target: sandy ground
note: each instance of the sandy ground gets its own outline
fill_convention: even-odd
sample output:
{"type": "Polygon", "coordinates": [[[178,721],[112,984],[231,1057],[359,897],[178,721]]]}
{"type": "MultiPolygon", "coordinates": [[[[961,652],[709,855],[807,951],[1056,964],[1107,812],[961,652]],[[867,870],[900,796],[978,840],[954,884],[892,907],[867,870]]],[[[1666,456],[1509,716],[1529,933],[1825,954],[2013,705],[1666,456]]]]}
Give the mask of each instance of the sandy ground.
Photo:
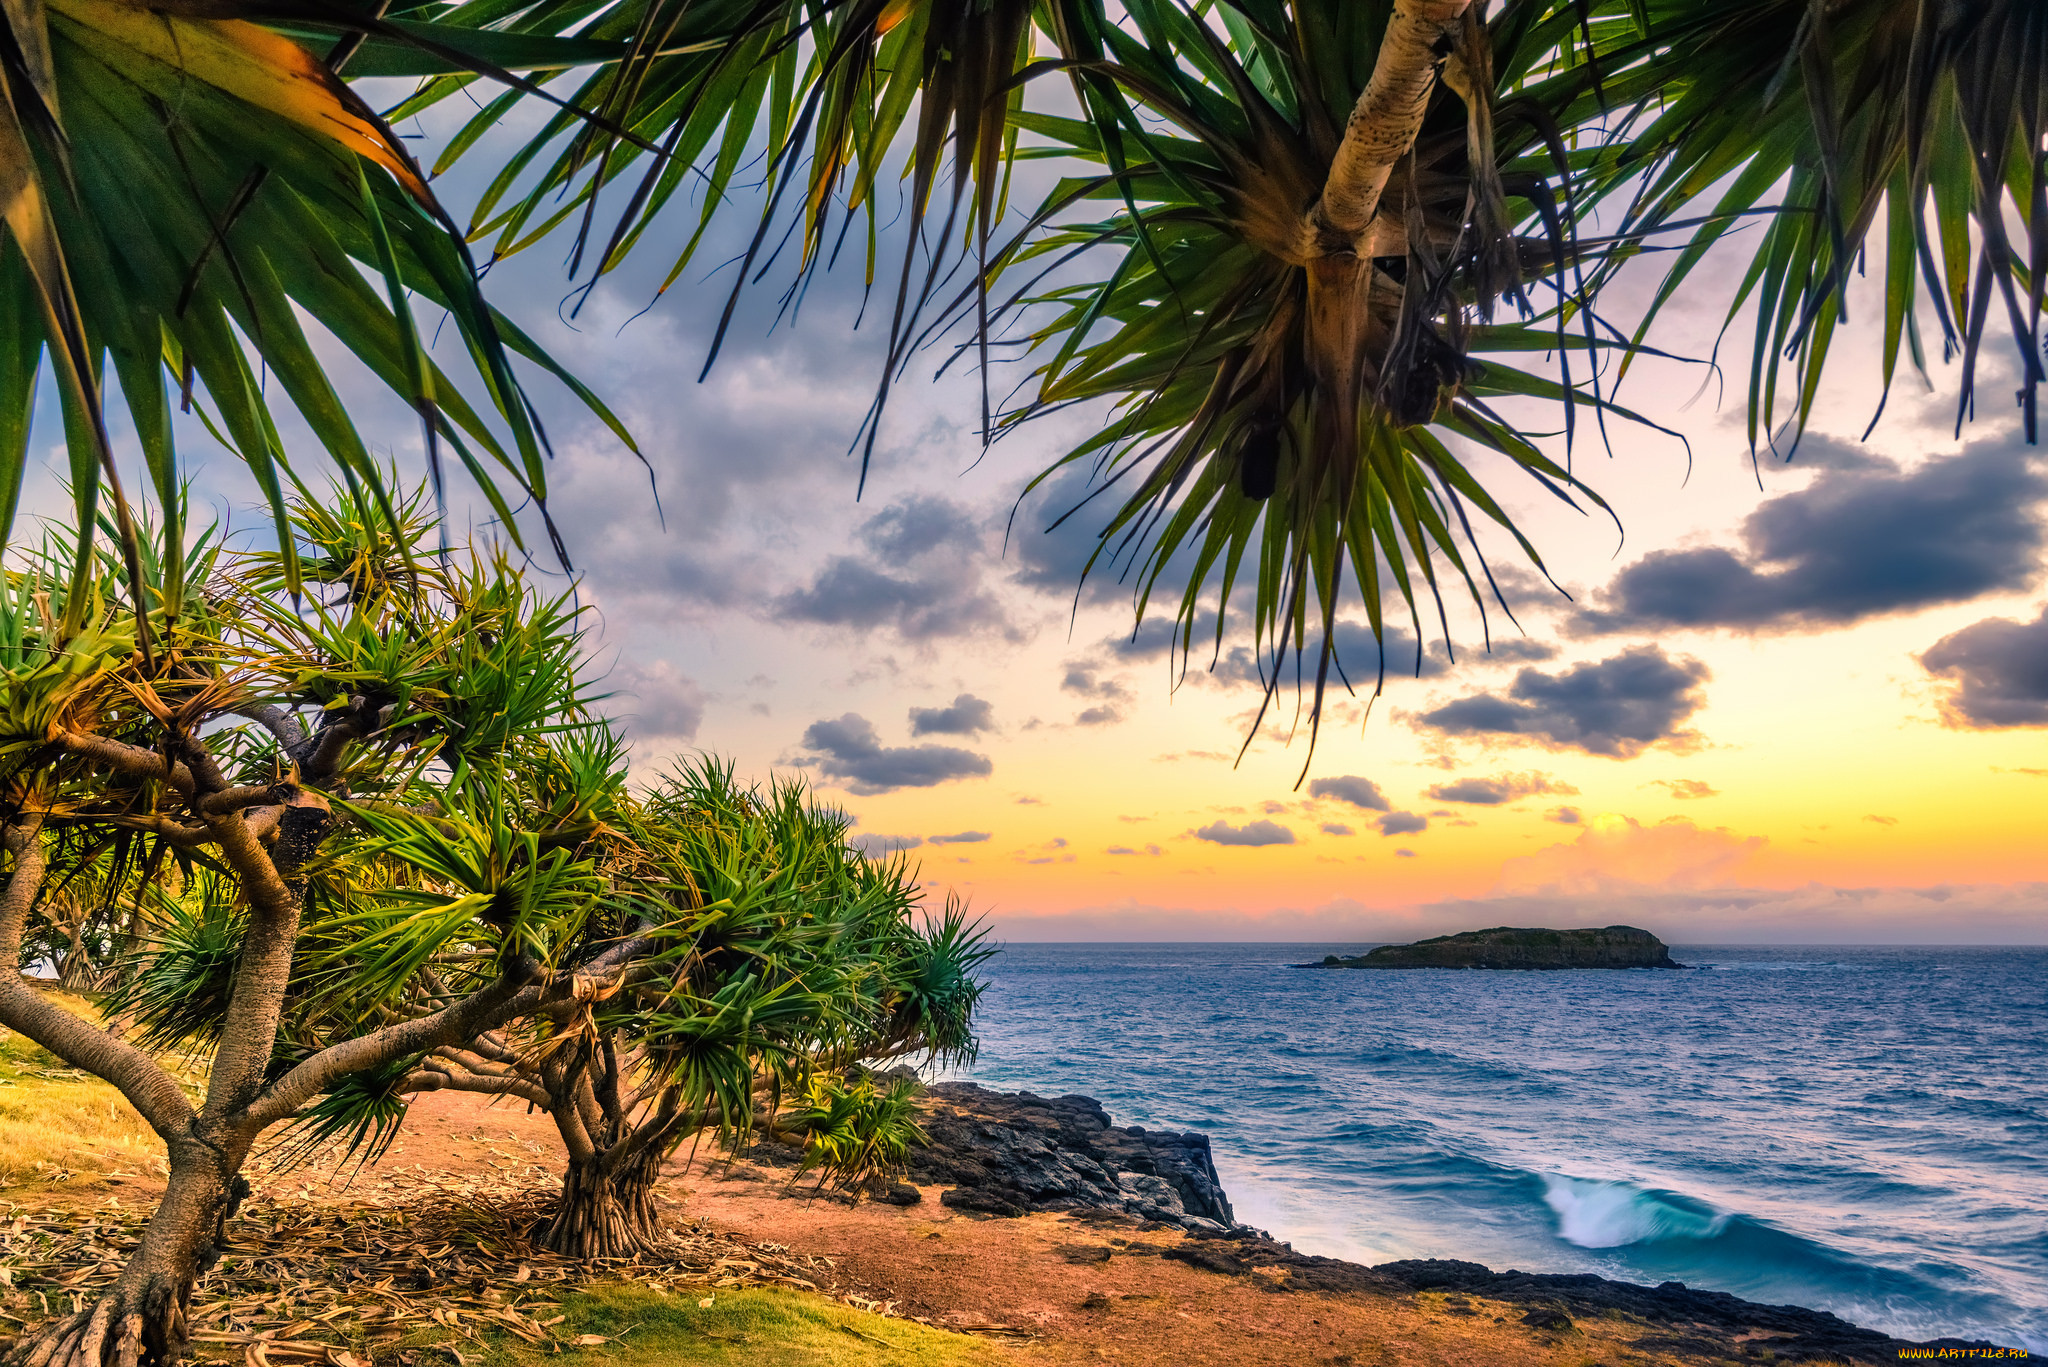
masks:
{"type": "MultiPolygon", "coordinates": [[[[833,1260],[845,1289],[936,1324],[996,1335],[1020,1363],[1176,1367],[1212,1364],[1248,1367],[1424,1367],[1582,1367],[1673,1362],[1667,1355],[1628,1348],[1647,1329],[1617,1321],[1589,1321],[1566,1333],[1532,1329],[1521,1322],[1527,1307],[1436,1294],[1288,1292],[1268,1276],[1226,1277],[1157,1256],[1182,1240],[1181,1234],[1098,1227],[1053,1214],[996,1220],[945,1208],[934,1186],[915,1207],[843,1203],[789,1191],[778,1174],[693,1160],[686,1150],[663,1179],[663,1200],[676,1217],[833,1260]]],[[[452,1093],[432,1093],[416,1100],[403,1134],[381,1163],[339,1186],[317,1170],[254,1178],[260,1196],[378,1200],[441,1173],[554,1183],[563,1155],[551,1121],[523,1106],[452,1093]]]]}

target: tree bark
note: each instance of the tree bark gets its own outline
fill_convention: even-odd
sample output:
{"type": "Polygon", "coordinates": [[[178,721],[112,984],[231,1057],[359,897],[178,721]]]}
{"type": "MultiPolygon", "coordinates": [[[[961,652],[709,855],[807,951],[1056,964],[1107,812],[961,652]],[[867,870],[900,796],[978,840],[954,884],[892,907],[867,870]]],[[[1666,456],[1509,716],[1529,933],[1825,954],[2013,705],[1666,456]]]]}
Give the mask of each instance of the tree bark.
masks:
{"type": "Polygon", "coordinates": [[[663,1238],[662,1222],[652,1192],[662,1163],[660,1144],[643,1144],[613,1171],[607,1172],[604,1152],[571,1159],[565,1172],[562,1196],[556,1212],[538,1233],[536,1241],[551,1252],[580,1259],[633,1258],[657,1252],[663,1238]]]}
{"type": "Polygon", "coordinates": [[[171,1171],[164,1199],[114,1286],[87,1308],[51,1323],[18,1343],[9,1360],[20,1367],[167,1367],[182,1358],[189,1344],[188,1312],[194,1284],[216,1255],[215,1240],[226,1216],[243,1153],[190,1137],[171,1147],[171,1171]]]}
{"type": "Polygon", "coordinates": [[[98,986],[98,969],[83,948],[92,913],[90,908],[80,907],[65,956],[59,972],[59,986],[71,991],[88,991],[98,986]]]}
{"type": "Polygon", "coordinates": [[[1414,145],[1440,64],[1456,49],[1464,14],[1474,0],[1397,0],[1366,88],[1352,109],[1321,198],[1310,214],[1310,227],[1321,237],[1335,236],[1339,242],[1323,244],[1351,250],[1371,226],[1393,167],[1414,145]]]}

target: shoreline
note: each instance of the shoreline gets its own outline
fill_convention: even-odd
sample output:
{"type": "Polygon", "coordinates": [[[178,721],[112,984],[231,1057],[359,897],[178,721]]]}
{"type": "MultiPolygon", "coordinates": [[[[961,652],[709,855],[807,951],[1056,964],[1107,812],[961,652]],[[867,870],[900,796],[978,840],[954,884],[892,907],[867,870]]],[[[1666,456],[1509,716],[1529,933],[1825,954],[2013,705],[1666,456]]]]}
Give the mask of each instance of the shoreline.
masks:
{"type": "MultiPolygon", "coordinates": [[[[686,1149],[665,1167],[655,1193],[684,1255],[678,1264],[600,1269],[566,1279],[599,1298],[643,1280],[703,1284],[692,1305],[723,1294],[720,1268],[741,1269],[749,1284],[798,1268],[789,1315],[837,1304],[888,1318],[832,1333],[879,1345],[891,1319],[953,1333],[949,1361],[992,1367],[1670,1367],[1804,1361],[1879,1367],[1906,1360],[2025,1361],[2027,1354],[1949,1339],[1913,1344],[1801,1307],[1774,1307],[1672,1285],[1649,1288],[1597,1277],[1494,1271],[1466,1261],[1414,1260],[1373,1266],[1301,1252],[1256,1230],[1189,1213],[1184,1188],[1228,1206],[1201,1134],[1114,1126],[1097,1102],[938,1084],[920,1103],[937,1152],[919,1151],[925,1164],[948,1166],[948,1181],[930,1166],[857,1196],[800,1186],[763,1146],[738,1157],[686,1149]],[[1115,1205],[1063,1196],[1045,1180],[1052,1170],[1109,1184],[1115,1205]],[[1060,1142],[1063,1116],[1087,1149],[1060,1142]],[[718,1267],[691,1271],[708,1254],[718,1267]],[[1013,1198],[1036,1187],[1033,1205],[1013,1198]]],[[[558,1190],[564,1155],[551,1120],[478,1097],[446,1091],[420,1097],[391,1151],[365,1170],[327,1164],[285,1172],[258,1167],[242,1220],[259,1241],[293,1228],[383,1228],[406,1212],[455,1204],[514,1242],[558,1190]]],[[[108,1153],[79,1151],[77,1168],[9,1193],[8,1214],[102,1228],[143,1218],[163,1189],[155,1169],[108,1153]]],[[[1,1334],[46,1313],[25,1290],[0,1287],[1,1334]]],[[[323,1297],[353,1296],[361,1279],[345,1260],[324,1272],[323,1297]]],[[[398,1243],[386,1255],[438,1286],[419,1249],[398,1243]]],[[[205,1296],[247,1296],[227,1262],[205,1296]]],[[[909,1367],[910,1357],[875,1355],[830,1358],[863,1367],[909,1367]]],[[[368,1367],[418,1367],[379,1349],[368,1367]]],[[[87,1238],[78,1266],[105,1264],[87,1238]]]]}
{"type": "MultiPolygon", "coordinates": [[[[1914,1359],[2028,1361],[2028,1351],[1975,1339],[1906,1340],[1844,1320],[1833,1312],[1794,1305],[1771,1305],[1671,1281],[1654,1287],[1585,1273],[1503,1272],[1456,1258],[1405,1259],[1374,1266],[1306,1253],[1236,1220],[1214,1166],[1207,1134],[1115,1126],[1100,1102],[1082,1094],[1046,1098],[1027,1091],[1005,1094],[967,1081],[932,1084],[921,1099],[934,1145],[910,1160],[913,1180],[956,1183],[941,1193],[941,1203],[995,1219],[1044,1212],[1099,1225],[1133,1222],[1139,1228],[1176,1228],[1188,1241],[1162,1256],[1226,1277],[1280,1272],[1292,1286],[1332,1292],[1398,1286],[1410,1292],[1486,1298],[1561,1316],[1563,1320],[1616,1315],[1669,1329],[1640,1343],[1686,1355],[1754,1356],[1748,1348],[1765,1341],[1781,1360],[1840,1360],[1872,1364],[1914,1359]],[[1187,1195],[1176,1208],[1160,1200],[1162,1186],[1187,1195]],[[1094,1179],[1090,1168],[1105,1171],[1115,1186],[1094,1179]]],[[[759,1144],[748,1156],[779,1166],[795,1158],[759,1144]]]]}

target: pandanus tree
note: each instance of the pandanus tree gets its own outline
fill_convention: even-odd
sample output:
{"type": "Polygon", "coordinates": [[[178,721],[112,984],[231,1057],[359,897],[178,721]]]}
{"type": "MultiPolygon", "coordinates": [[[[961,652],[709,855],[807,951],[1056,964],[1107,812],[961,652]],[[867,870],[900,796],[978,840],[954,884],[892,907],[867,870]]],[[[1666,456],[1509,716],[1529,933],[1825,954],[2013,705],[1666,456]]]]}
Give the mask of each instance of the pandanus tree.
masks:
{"type": "MultiPolygon", "coordinates": [[[[676,279],[748,151],[767,141],[767,205],[732,292],[760,279],[783,242],[799,240],[797,276],[830,265],[864,215],[868,279],[875,279],[882,178],[904,166],[909,185],[886,368],[866,434],[918,349],[951,333],[953,353],[1026,355],[1032,376],[1008,410],[982,412],[985,440],[1082,403],[1105,416],[1060,463],[1088,469],[1109,510],[1098,560],[1129,573],[1140,617],[1155,591],[1176,592],[1183,652],[1211,604],[1219,645],[1235,590],[1248,585],[1271,690],[1287,655],[1311,660],[1317,706],[1335,668],[1335,614],[1354,601],[1379,634],[1384,603],[1442,608],[1441,575],[1485,610],[1488,540],[1543,561],[1501,506],[1500,459],[1588,512],[1600,501],[1576,476],[1571,451],[1587,427],[1642,420],[1618,404],[1615,388],[1658,313],[1677,300],[1755,312],[1748,410],[1752,445],[1797,443],[1867,248],[1882,250],[1883,384],[1905,356],[1925,370],[1921,302],[1962,364],[1959,416],[1970,411],[1985,330],[2001,315],[2017,346],[2024,431],[2034,439],[2048,255],[2048,18],[2035,0],[1570,0],[1127,0],[793,0],[505,7],[462,0],[441,21],[628,42],[621,61],[541,80],[602,121],[559,115],[504,159],[469,228],[503,256],[568,227],[587,283],[662,240],[676,279]],[[1650,249],[1677,253],[1638,318],[1601,306],[1624,266],[1650,249]],[[1001,222],[1014,172],[1043,167],[1061,176],[1020,224],[1001,222]],[[707,190],[697,214],[670,207],[694,177],[707,190]],[[1739,283],[1710,291],[1698,270],[1719,246],[1717,277],[1739,283]],[[1562,426],[1563,452],[1539,439],[1562,426]]],[[[438,165],[475,155],[521,92],[507,91],[451,139],[438,165]]],[[[421,110],[476,78],[430,79],[402,109],[421,110]]]]}
{"type": "MultiPolygon", "coordinates": [[[[737,784],[730,766],[707,760],[684,766],[607,817],[618,833],[602,862],[607,889],[585,930],[595,943],[629,947],[624,972],[578,990],[573,1011],[548,1013],[425,1055],[409,1073],[389,1079],[390,1097],[446,1089],[524,1099],[552,1115],[568,1157],[561,1202],[538,1236],[544,1247],[575,1257],[628,1257],[660,1250],[662,1228],[652,1189],[664,1159],[684,1142],[705,1137],[729,1149],[760,1132],[794,1142],[826,1179],[853,1183],[891,1165],[915,1136],[907,1083],[884,1084],[868,1070],[907,1053],[949,1061],[972,1056],[971,1012],[981,990],[972,971],[990,953],[958,902],[925,919],[915,875],[901,860],[874,860],[848,844],[844,814],[814,805],[799,785],[775,784],[765,792],[737,784]]],[[[348,1100],[366,1117],[380,1102],[361,1089],[348,1100]]]]}
{"type": "MultiPolygon", "coordinates": [[[[109,399],[119,393],[164,527],[159,549],[174,562],[157,587],[182,593],[181,467],[172,408],[194,413],[246,463],[284,542],[291,467],[279,431],[280,394],[351,486],[374,491],[388,520],[391,495],[322,358],[323,341],[337,345],[418,413],[434,478],[448,462],[465,466],[516,541],[515,510],[529,499],[545,521],[547,445],[515,361],[558,375],[609,421],[601,405],[482,297],[468,249],[400,138],[341,78],[353,58],[371,71],[398,69],[441,70],[455,53],[353,6],[309,0],[21,0],[0,11],[0,545],[4,544],[22,493],[38,377],[47,365],[61,393],[75,536],[96,535],[101,509],[124,556],[124,586],[134,605],[150,609],[139,516],[116,464],[109,399]],[[463,362],[447,372],[428,353],[430,315],[441,312],[463,362]]],[[[462,61],[531,89],[494,60],[525,61],[517,47],[469,36],[462,61]]],[[[152,651],[154,618],[135,617],[139,650],[152,651]]],[[[593,61],[617,50],[571,41],[566,50],[593,61]]]]}
{"type": "MultiPolygon", "coordinates": [[[[353,1077],[465,1039],[573,995],[576,980],[553,969],[575,945],[596,876],[584,846],[595,826],[578,790],[592,767],[556,735],[585,726],[575,607],[531,590],[503,552],[434,559],[419,542],[432,526],[417,495],[394,508],[403,542],[370,496],[300,503],[290,549],[183,561],[183,582],[148,581],[155,601],[178,604],[151,614],[152,653],[124,602],[129,567],[56,532],[37,554],[16,553],[0,601],[0,763],[0,839],[7,857],[0,918],[0,1023],[116,1086],[168,1147],[169,1185],[137,1251],[103,1299],[31,1336],[17,1355],[36,1367],[175,1359],[183,1350],[186,1301],[256,1140],[353,1077]],[[165,899],[196,898],[221,912],[209,991],[187,1003],[205,1030],[206,1090],[196,1104],[140,1039],[95,1025],[45,999],[16,972],[28,916],[79,865],[143,900],[138,914],[153,920],[165,899]],[[491,832],[498,860],[467,872],[484,881],[458,895],[413,893],[423,923],[459,922],[468,952],[430,1011],[376,1015],[345,1038],[301,1042],[279,1031],[295,993],[342,957],[391,994],[414,961],[407,941],[349,908],[360,896],[345,874],[379,838],[361,817],[383,804],[445,812],[491,832]]],[[[165,572],[176,557],[150,557],[143,570],[165,572]]]]}

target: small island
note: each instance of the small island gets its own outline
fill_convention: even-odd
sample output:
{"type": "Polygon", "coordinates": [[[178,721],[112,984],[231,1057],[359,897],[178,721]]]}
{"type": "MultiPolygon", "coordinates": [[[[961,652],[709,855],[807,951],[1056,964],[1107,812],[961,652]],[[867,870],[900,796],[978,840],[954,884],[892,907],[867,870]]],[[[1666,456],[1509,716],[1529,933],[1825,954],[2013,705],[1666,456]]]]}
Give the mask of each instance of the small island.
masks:
{"type": "Polygon", "coordinates": [[[1650,932],[1626,925],[1568,930],[1502,927],[1457,933],[1402,945],[1384,945],[1358,956],[1327,955],[1320,963],[1294,966],[1370,969],[1444,968],[1530,970],[1672,968],[1685,967],[1671,960],[1667,946],[1650,932]]]}

